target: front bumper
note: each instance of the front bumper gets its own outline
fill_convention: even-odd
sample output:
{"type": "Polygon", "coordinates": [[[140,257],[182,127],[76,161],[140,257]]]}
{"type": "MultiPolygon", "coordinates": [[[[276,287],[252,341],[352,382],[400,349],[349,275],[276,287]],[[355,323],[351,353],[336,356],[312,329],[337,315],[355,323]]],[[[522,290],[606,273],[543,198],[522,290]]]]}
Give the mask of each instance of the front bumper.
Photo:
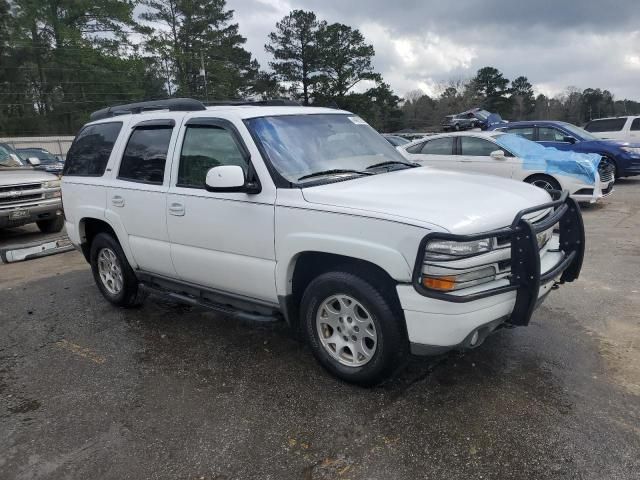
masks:
{"type": "Polygon", "coordinates": [[[512,326],[527,325],[535,309],[554,286],[559,283],[570,282],[578,278],[584,257],[585,239],[584,228],[578,204],[566,191],[553,193],[557,200],[519,212],[510,227],[472,235],[463,235],[435,232],[428,234],[421,243],[414,270],[412,286],[400,285],[397,290],[404,313],[410,342],[414,353],[435,353],[442,350],[479,345],[487,334],[504,323],[512,326]],[[434,239],[454,240],[462,242],[504,236],[510,237],[510,275],[486,288],[482,287],[447,293],[426,288],[422,284],[422,273],[426,243],[434,239]],[[557,225],[559,235],[556,245],[539,250],[536,234],[557,225]],[[552,209],[551,213],[536,223],[529,222],[524,216],[545,209],[552,209]],[[545,253],[542,262],[540,253],[543,249],[545,253]]]}
{"type": "Polygon", "coordinates": [[[0,228],[7,228],[16,227],[39,221],[52,219],[59,215],[62,215],[62,203],[59,197],[54,199],[42,200],[35,204],[27,204],[19,206],[13,206],[10,208],[4,208],[0,209],[0,228]],[[18,218],[12,218],[12,212],[21,210],[27,211],[28,215],[18,218]]]}

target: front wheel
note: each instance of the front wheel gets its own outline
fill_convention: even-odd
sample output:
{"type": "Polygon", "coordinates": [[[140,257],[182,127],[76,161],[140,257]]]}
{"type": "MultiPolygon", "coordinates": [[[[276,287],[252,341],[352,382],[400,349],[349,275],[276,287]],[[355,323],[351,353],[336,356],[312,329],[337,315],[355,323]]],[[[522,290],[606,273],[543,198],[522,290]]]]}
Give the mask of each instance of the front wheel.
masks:
{"type": "Polygon", "coordinates": [[[348,382],[366,386],[377,384],[388,378],[403,366],[408,355],[408,341],[402,321],[402,314],[393,299],[382,293],[380,289],[356,275],[346,272],[329,272],[318,277],[308,286],[303,296],[301,307],[305,335],[315,357],[324,368],[334,375],[348,382]]]}
{"type": "Polygon", "coordinates": [[[547,175],[533,175],[524,181],[528,183],[548,191],[553,190],[561,190],[561,187],[558,181],[552,177],[547,175]]]}
{"type": "Polygon", "coordinates": [[[61,216],[57,216],[53,219],[37,221],[36,224],[39,229],[42,233],[56,233],[61,231],[64,225],[64,218],[61,216]]]}

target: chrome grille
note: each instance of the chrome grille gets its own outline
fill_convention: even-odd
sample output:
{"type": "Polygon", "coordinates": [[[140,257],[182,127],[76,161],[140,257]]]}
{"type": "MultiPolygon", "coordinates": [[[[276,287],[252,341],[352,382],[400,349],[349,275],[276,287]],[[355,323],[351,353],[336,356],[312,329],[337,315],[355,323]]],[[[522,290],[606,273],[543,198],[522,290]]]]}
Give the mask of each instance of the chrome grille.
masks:
{"type": "Polygon", "coordinates": [[[26,184],[6,186],[0,187],[0,205],[3,206],[14,205],[43,198],[43,194],[41,190],[42,187],[40,183],[35,183],[31,184],[26,184]]]}
{"type": "Polygon", "coordinates": [[[605,183],[609,182],[614,179],[614,173],[615,169],[613,165],[607,162],[601,161],[598,166],[598,170],[600,178],[600,181],[605,183]]]}

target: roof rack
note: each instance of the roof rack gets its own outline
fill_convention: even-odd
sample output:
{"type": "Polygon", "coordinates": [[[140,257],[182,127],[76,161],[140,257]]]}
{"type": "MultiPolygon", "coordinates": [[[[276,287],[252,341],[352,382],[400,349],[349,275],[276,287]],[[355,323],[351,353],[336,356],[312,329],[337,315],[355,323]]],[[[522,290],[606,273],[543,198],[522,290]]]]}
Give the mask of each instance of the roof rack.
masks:
{"type": "Polygon", "coordinates": [[[206,104],[198,100],[187,98],[171,98],[166,99],[147,101],[109,107],[93,112],[90,116],[90,121],[94,121],[121,115],[141,113],[147,111],[159,110],[180,111],[199,111],[206,110],[206,106],[240,106],[244,105],[261,106],[302,106],[297,101],[286,99],[254,100],[224,100],[207,102],[206,104]]]}
{"type": "Polygon", "coordinates": [[[207,106],[243,106],[247,105],[252,106],[302,106],[298,101],[288,99],[278,98],[279,99],[255,100],[248,100],[244,99],[234,100],[218,100],[211,101],[206,103],[207,106]]]}
{"type": "Polygon", "coordinates": [[[172,98],[167,99],[147,101],[109,107],[93,112],[90,116],[90,121],[94,121],[102,119],[121,115],[141,113],[145,111],[161,110],[178,111],[199,111],[206,110],[206,106],[201,102],[197,100],[188,98],[172,98]]]}

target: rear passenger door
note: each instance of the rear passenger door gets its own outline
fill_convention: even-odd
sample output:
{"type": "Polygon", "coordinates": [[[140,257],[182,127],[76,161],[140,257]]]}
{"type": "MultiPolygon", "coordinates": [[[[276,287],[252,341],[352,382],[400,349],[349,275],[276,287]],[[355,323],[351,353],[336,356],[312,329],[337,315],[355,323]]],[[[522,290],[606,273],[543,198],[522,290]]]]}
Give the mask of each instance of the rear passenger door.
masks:
{"type": "Polygon", "coordinates": [[[133,124],[117,171],[108,191],[106,215],[110,221],[118,225],[122,232],[126,232],[130,249],[135,261],[139,268],[145,271],[175,278],[175,270],[171,260],[169,240],[166,222],[166,198],[169,185],[170,167],[167,157],[174,144],[177,131],[175,119],[167,119],[144,121],[133,124]]]}
{"type": "Polygon", "coordinates": [[[252,194],[241,192],[210,192],[205,189],[205,177],[210,168],[223,165],[240,165],[247,176],[254,176],[249,150],[240,133],[230,121],[218,118],[193,118],[185,123],[178,143],[167,207],[167,222],[171,244],[171,254],[179,278],[186,282],[255,300],[277,303],[275,286],[274,208],[276,191],[273,184],[263,180],[260,193],[252,194]]]}
{"type": "Polygon", "coordinates": [[[424,165],[430,166],[442,169],[457,170],[461,169],[460,162],[460,158],[454,155],[454,143],[455,136],[447,137],[434,138],[423,143],[420,149],[415,148],[411,150],[412,154],[410,159],[424,165]]]}

